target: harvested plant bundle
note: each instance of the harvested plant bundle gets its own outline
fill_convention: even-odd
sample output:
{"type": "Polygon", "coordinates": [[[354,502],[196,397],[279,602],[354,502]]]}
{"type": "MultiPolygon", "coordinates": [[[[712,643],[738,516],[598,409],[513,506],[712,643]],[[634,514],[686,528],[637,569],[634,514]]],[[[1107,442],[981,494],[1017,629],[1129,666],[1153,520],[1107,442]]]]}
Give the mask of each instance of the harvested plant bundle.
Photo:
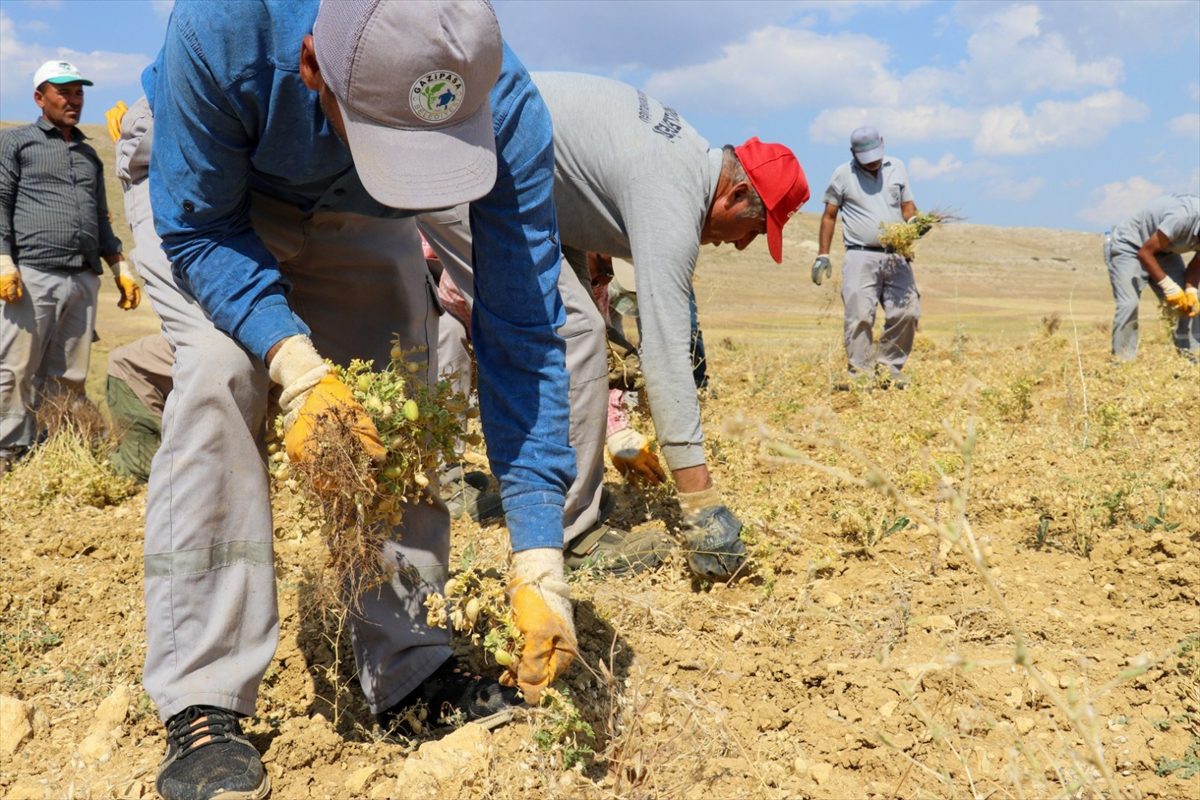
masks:
{"type": "Polygon", "coordinates": [[[879,226],[881,231],[880,240],[881,244],[907,259],[913,259],[915,255],[914,248],[916,241],[937,225],[959,221],[963,218],[952,213],[936,210],[925,212],[919,212],[905,222],[897,223],[883,223],[879,226]]]}
{"type": "MultiPolygon", "coordinates": [[[[469,636],[472,645],[483,648],[492,659],[509,673],[509,678],[514,681],[524,639],[516,624],[513,609],[506,597],[505,585],[499,574],[493,570],[485,571],[476,566],[467,566],[446,582],[444,594],[431,594],[426,598],[427,622],[431,627],[451,627],[454,631],[469,636]]],[[[566,770],[592,759],[595,733],[576,705],[568,688],[560,682],[543,693],[534,721],[535,728],[533,738],[539,749],[550,755],[556,768],[566,770]]],[[[427,714],[418,710],[416,719],[406,720],[419,729],[426,722],[427,714]]]]}
{"type": "Polygon", "coordinates": [[[291,464],[282,445],[283,419],[278,417],[274,426],[279,440],[269,445],[273,476],[299,490],[308,509],[319,517],[329,553],[323,577],[323,590],[333,603],[356,607],[360,593],[389,579],[394,568],[381,558],[383,544],[390,539],[408,504],[431,502],[430,484],[443,460],[453,459],[456,440],[479,444],[478,434],[464,435],[464,417],[475,415],[462,394],[454,392],[448,379],[431,386],[417,376],[427,368],[423,360],[408,360],[409,354],[394,346],[390,365],[378,372],[372,371],[373,362],[353,360],[348,367],[334,366],[334,374],[348,386],[377,429],[387,455],[383,464],[372,463],[353,432],[353,421],[334,410],[319,417],[315,426],[318,443],[311,459],[291,464]]]}
{"type": "Polygon", "coordinates": [[[473,645],[483,647],[496,663],[507,669],[516,664],[520,657],[523,639],[516,625],[514,613],[505,593],[505,585],[500,575],[471,566],[464,569],[446,582],[443,594],[432,594],[426,599],[427,621],[431,627],[451,627],[454,631],[468,635],[473,645]]]}

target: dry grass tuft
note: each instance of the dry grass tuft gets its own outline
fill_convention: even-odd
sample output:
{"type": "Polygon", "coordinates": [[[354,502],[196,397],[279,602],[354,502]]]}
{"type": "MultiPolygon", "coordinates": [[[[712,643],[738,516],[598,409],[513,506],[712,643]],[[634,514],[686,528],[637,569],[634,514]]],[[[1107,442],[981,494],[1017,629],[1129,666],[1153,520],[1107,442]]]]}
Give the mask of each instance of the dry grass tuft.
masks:
{"type": "Polygon", "coordinates": [[[26,504],[38,509],[60,504],[72,507],[88,506],[98,508],[119,504],[137,492],[138,486],[136,482],[115,472],[109,460],[114,444],[107,434],[107,426],[97,407],[81,395],[66,391],[49,393],[40,405],[37,417],[38,429],[46,431],[46,439],[34,447],[26,457],[16,462],[3,479],[5,500],[26,504]]]}
{"type": "Polygon", "coordinates": [[[45,393],[38,407],[36,415],[36,429],[45,432],[46,438],[52,438],[65,428],[69,428],[88,441],[94,441],[99,445],[109,435],[108,425],[99,408],[85,396],[68,388],[53,388],[45,393]]]}

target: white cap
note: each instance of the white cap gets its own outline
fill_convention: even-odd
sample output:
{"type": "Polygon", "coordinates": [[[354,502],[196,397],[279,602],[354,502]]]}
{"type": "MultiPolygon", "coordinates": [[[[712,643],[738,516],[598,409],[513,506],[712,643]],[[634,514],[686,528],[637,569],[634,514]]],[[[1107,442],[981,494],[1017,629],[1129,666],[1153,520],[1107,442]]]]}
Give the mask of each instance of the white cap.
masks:
{"type": "Polygon", "coordinates": [[[53,60],[42,64],[34,74],[33,86],[36,91],[45,81],[56,84],[79,83],[86,85],[94,85],[92,81],[85,79],[74,65],[67,61],[53,60]]]}
{"type": "Polygon", "coordinates": [[[418,210],[450,207],[482,197],[494,187],[497,171],[493,125],[489,95],[499,76],[503,57],[503,41],[493,9],[485,0],[462,2],[388,2],[384,0],[323,0],[313,28],[314,48],[323,79],[337,99],[345,124],[348,142],[360,180],[373,198],[390,207],[418,210]]]}

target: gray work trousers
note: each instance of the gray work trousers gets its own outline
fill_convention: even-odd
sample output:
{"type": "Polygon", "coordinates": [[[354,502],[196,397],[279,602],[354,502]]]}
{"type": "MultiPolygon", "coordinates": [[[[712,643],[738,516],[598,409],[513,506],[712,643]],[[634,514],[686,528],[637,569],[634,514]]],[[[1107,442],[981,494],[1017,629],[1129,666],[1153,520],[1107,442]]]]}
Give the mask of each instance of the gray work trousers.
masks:
{"type": "Polygon", "coordinates": [[[15,303],[0,303],[0,459],[16,455],[33,444],[36,434],[36,407],[43,392],[64,389],[83,395],[93,338],[100,277],[89,268],[72,271],[47,271],[25,268],[20,271],[24,290],[22,299],[15,303]]]}
{"type": "MultiPolygon", "coordinates": [[[[608,391],[607,342],[605,325],[588,289],[582,284],[569,264],[563,263],[558,284],[566,314],[566,322],[558,331],[565,341],[566,366],[569,376],[570,427],[569,441],[576,454],[576,478],[567,491],[564,508],[564,546],[593,528],[599,520],[604,471],[604,454],[608,391]]],[[[418,227],[468,301],[473,299],[472,246],[469,226],[468,205],[416,217],[418,227]]],[[[459,381],[469,381],[470,365],[465,345],[466,333],[460,322],[452,314],[444,314],[439,320],[439,361],[444,374],[457,374],[459,381]]],[[[464,382],[455,387],[465,393],[470,387],[464,382]]]]}
{"type": "MultiPolygon", "coordinates": [[[[1139,342],[1138,312],[1142,291],[1148,285],[1161,299],[1162,291],[1149,277],[1137,258],[1136,250],[1106,242],[1104,252],[1115,303],[1115,312],[1112,325],[1112,353],[1119,360],[1130,361],[1136,358],[1139,342]]],[[[1182,315],[1174,326],[1173,337],[1176,348],[1183,352],[1200,353],[1200,317],[1190,318],[1182,315]]],[[[1182,256],[1172,253],[1160,253],[1156,258],[1161,269],[1179,285],[1183,286],[1186,267],[1182,256]]]]}
{"type": "Polygon", "coordinates": [[[847,250],[843,269],[842,297],[844,305],[844,339],[850,374],[872,374],[876,363],[886,367],[893,376],[902,370],[912,350],[920,314],[920,300],[911,266],[905,258],[894,254],[859,250],[847,250]],[[872,336],[877,308],[881,303],[885,312],[885,324],[877,348],[872,336]]]}
{"type": "MultiPolygon", "coordinates": [[[[145,597],[147,613],[147,653],[143,682],[164,720],[190,705],[208,704],[252,715],[259,683],[277,647],[278,623],[269,487],[263,445],[269,383],[265,365],[213,325],[193,298],[176,283],[153,228],[148,181],[135,174],[125,193],[126,210],[137,242],[136,258],[150,299],[175,350],[174,385],[164,408],[162,444],[154,459],[148,489],[145,540],[145,597]]],[[[317,351],[341,364],[356,356],[386,363],[394,332],[403,346],[428,348],[427,381],[436,376],[437,303],[413,222],[325,212],[308,216],[285,204],[256,195],[252,201],[253,226],[292,283],[289,305],[310,326],[317,351]]],[[[451,654],[449,631],[427,626],[424,598],[444,585],[449,560],[449,515],[435,493],[430,502],[409,505],[395,537],[382,555],[399,570],[389,583],[359,598],[363,613],[350,619],[351,641],[363,690],[372,712],[387,709],[424,681],[451,654]]],[[[123,135],[134,130],[127,114],[123,135]]]]}

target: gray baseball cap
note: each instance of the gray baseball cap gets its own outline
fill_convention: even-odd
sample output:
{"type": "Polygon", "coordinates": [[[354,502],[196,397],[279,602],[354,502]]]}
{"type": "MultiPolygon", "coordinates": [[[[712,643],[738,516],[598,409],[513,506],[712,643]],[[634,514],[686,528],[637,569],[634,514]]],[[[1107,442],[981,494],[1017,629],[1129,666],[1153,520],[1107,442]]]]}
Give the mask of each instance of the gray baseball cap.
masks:
{"type": "Polygon", "coordinates": [[[494,11],[486,0],[447,2],[392,0],[323,0],[313,27],[314,47],[322,76],[339,103],[356,169],[365,188],[378,201],[393,208],[416,209],[445,208],[481,198],[494,186],[497,169],[489,93],[499,77],[504,47],[494,11]]]}
{"type": "Polygon", "coordinates": [[[854,130],[851,135],[851,150],[859,164],[870,164],[883,158],[884,154],[883,138],[879,134],[875,127],[863,126],[854,130]]]}

